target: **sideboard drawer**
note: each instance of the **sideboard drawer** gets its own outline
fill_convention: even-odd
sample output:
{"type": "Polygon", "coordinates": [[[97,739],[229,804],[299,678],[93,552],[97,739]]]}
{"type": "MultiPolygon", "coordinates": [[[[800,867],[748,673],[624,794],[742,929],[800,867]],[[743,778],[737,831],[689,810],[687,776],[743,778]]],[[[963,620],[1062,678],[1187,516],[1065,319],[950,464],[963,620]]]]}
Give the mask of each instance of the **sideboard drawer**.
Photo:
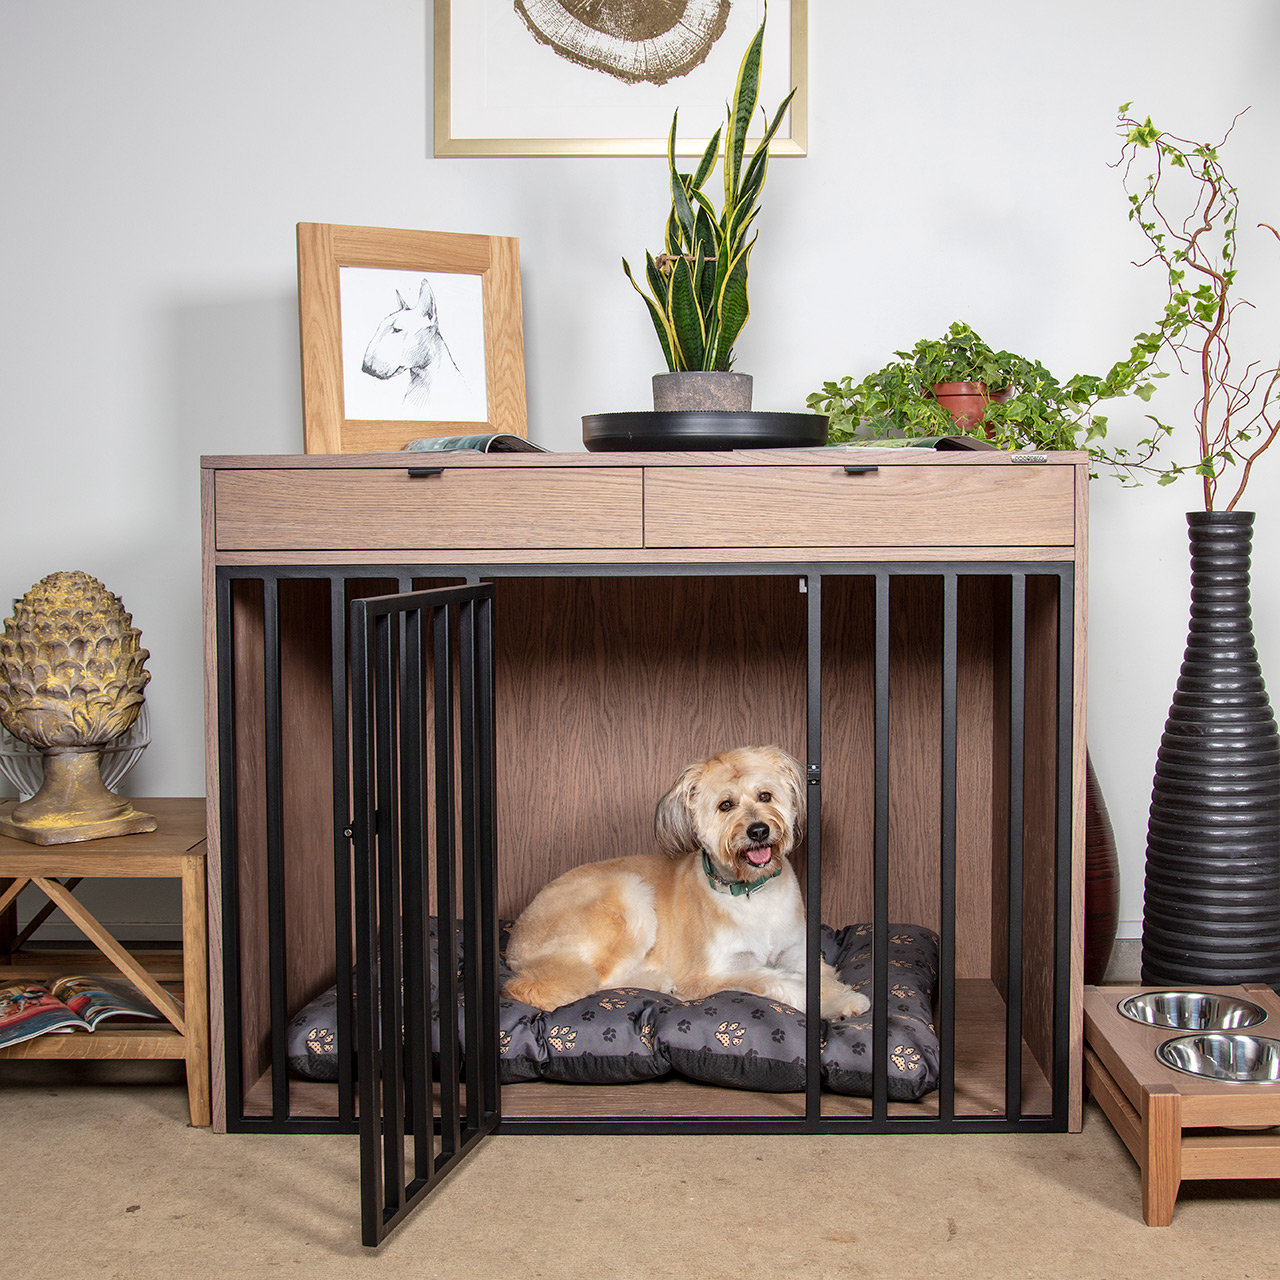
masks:
{"type": "MultiPolygon", "coordinates": [[[[217,472],[215,496],[215,542],[218,550],[633,548],[642,547],[642,477],[639,468],[596,468],[524,467],[517,469],[450,468],[446,465],[432,475],[410,476],[410,469],[276,470],[232,470],[217,472]]],[[[437,470],[437,465],[425,460],[411,465],[417,470],[437,470]]]]}
{"type": "Polygon", "coordinates": [[[700,547],[1071,546],[1075,541],[1074,467],[1029,464],[1025,466],[896,465],[847,473],[843,462],[827,466],[647,467],[645,474],[645,545],[652,548],[700,547]]]}

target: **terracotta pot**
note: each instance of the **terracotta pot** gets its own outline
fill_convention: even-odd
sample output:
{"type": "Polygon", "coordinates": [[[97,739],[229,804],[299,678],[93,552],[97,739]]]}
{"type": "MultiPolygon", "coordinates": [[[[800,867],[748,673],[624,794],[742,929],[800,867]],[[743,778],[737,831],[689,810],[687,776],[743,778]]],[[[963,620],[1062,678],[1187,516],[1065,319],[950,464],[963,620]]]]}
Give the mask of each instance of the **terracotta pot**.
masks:
{"type": "Polygon", "coordinates": [[[985,384],[981,382],[941,382],[933,385],[932,391],[939,404],[951,414],[960,430],[971,430],[981,421],[991,397],[985,384]]]}

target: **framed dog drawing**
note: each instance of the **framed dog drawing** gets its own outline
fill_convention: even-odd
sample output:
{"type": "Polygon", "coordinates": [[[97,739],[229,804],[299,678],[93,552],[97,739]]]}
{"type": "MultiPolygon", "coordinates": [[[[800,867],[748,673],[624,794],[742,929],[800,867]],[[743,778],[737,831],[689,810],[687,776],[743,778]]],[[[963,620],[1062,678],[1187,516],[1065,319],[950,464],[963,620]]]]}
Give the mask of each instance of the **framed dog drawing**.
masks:
{"type": "Polygon", "coordinates": [[[413,439],[498,432],[527,437],[518,242],[515,238],[307,223],[297,226],[299,309],[306,453],[356,453],[400,450],[413,439]]]}

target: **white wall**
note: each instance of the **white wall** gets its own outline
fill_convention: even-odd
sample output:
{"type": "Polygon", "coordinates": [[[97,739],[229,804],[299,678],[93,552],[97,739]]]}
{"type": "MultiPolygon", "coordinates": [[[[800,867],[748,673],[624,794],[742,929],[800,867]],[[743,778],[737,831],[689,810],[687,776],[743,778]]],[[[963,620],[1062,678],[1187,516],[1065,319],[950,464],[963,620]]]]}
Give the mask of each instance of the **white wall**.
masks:
{"type": "MultiPolygon", "coordinates": [[[[203,787],[197,465],[200,454],[302,451],[293,225],[300,220],[517,235],[521,240],[530,434],[544,446],[578,449],[581,414],[644,406],[658,348],[618,260],[657,245],[667,206],[661,159],[432,159],[429,0],[227,0],[198,7],[157,0],[0,4],[0,237],[0,400],[4,486],[0,600],[6,603],[55,568],[84,568],[124,597],[151,651],[154,745],[129,784],[136,794],[201,794],[203,787]]],[[[1006,0],[810,0],[810,155],[772,164],[753,272],[753,316],[739,348],[739,367],[755,374],[758,407],[795,409],[824,379],[873,370],[895,349],[965,317],[992,343],[1037,356],[1059,373],[1103,370],[1159,312],[1160,280],[1131,266],[1145,246],[1129,223],[1115,160],[1114,109],[1126,99],[1170,131],[1210,139],[1249,104],[1225,155],[1246,205],[1241,225],[1279,220],[1280,6],[1265,0],[1082,0],[1046,7],[1006,0]]],[[[1122,848],[1124,934],[1137,934],[1151,769],[1186,634],[1187,582],[1183,512],[1201,501],[1192,482],[1129,492],[1105,480],[1093,484],[1089,740],[1122,848]]],[[[1259,510],[1254,612],[1264,670],[1280,680],[1280,594],[1268,556],[1280,536],[1280,452],[1258,471],[1244,505],[1259,510]]],[[[1249,232],[1241,259],[1246,287],[1274,336],[1280,300],[1280,250],[1249,232]]],[[[1144,405],[1113,415],[1120,434],[1138,439],[1144,405]]],[[[1160,397],[1185,419],[1176,386],[1160,397]]]]}

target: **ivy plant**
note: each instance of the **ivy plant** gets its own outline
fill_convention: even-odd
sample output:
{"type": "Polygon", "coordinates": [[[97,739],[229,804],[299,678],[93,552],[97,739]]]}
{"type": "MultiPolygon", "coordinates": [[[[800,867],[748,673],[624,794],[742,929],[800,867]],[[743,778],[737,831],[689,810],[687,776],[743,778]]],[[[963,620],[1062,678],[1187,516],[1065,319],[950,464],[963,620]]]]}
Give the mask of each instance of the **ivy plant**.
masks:
{"type": "Polygon", "coordinates": [[[896,359],[855,384],[851,377],[826,384],[807,398],[808,407],[830,417],[829,442],[844,443],[861,439],[928,438],[959,434],[980,436],[1004,448],[1046,450],[1085,449],[1095,470],[1105,467],[1126,483],[1136,483],[1133,473],[1148,466],[1168,428],[1159,427],[1133,451],[1105,444],[1107,418],[1096,410],[1100,402],[1130,394],[1148,400],[1154,389],[1153,358],[1160,345],[1158,335],[1139,335],[1126,359],[1118,362],[1104,375],[1077,374],[1062,382],[1036,359],[991,348],[970,326],[957,320],[941,339],[922,339],[909,351],[895,351],[896,359]],[[992,395],[981,421],[962,429],[933,396],[932,386],[943,381],[981,381],[992,395]]]}

